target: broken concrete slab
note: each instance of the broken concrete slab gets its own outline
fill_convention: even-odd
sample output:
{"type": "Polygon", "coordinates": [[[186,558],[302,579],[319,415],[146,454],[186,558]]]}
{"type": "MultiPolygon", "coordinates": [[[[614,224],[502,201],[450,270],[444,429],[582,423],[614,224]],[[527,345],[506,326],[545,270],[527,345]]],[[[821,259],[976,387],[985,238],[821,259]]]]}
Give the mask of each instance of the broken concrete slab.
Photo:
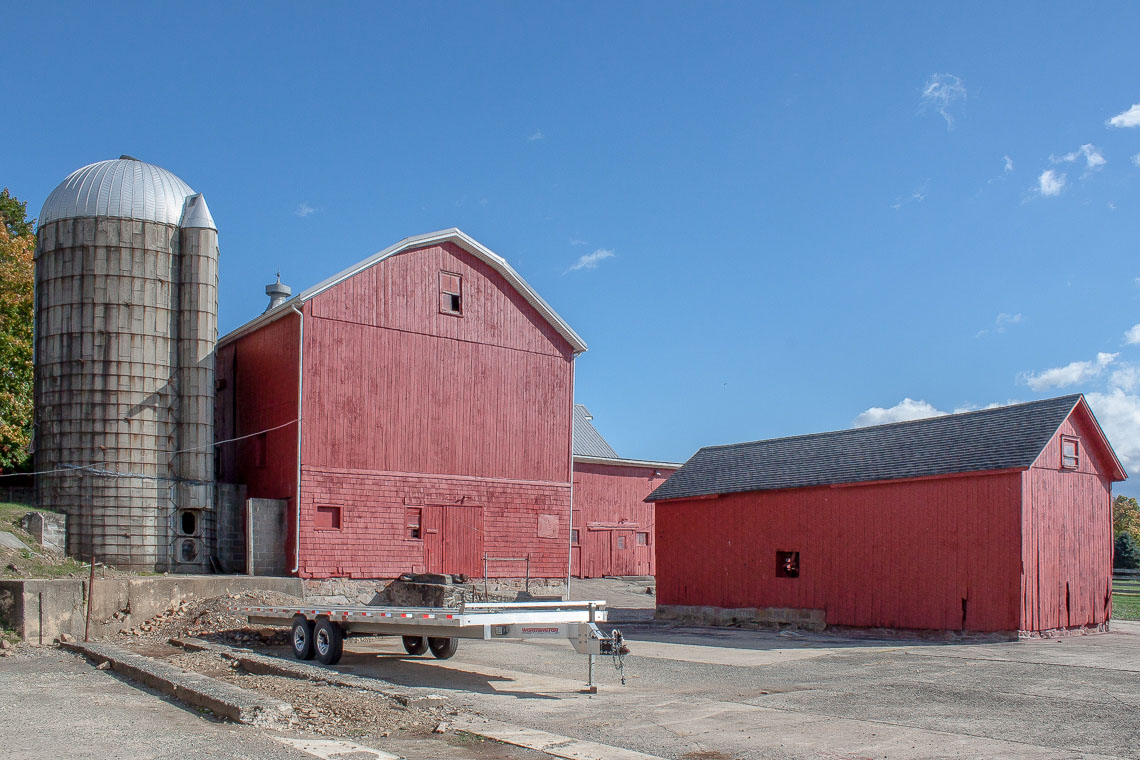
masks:
{"type": "Polygon", "coordinates": [[[113,645],[77,642],[60,644],[63,648],[79,653],[99,665],[108,661],[113,670],[131,680],[141,683],[191,706],[207,709],[222,717],[241,723],[269,727],[276,727],[289,724],[293,718],[293,708],[288,703],[152,659],[113,645]]]}
{"type": "Polygon", "coordinates": [[[446,697],[438,694],[418,695],[393,689],[390,683],[373,678],[366,678],[296,660],[288,660],[270,656],[257,654],[224,645],[193,638],[172,638],[168,643],[192,651],[211,651],[240,664],[247,672],[257,675],[275,675],[370,691],[389,698],[401,705],[427,707],[443,705],[449,701],[446,697]]]}
{"type": "Polygon", "coordinates": [[[0,547],[17,550],[32,551],[28,546],[12,533],[4,531],[0,531],[0,547]]]}
{"type": "Polygon", "coordinates": [[[454,726],[457,730],[505,743],[540,751],[551,756],[571,760],[662,760],[660,757],[622,748],[590,741],[576,739],[544,731],[522,727],[498,721],[485,719],[463,719],[454,726]]]}

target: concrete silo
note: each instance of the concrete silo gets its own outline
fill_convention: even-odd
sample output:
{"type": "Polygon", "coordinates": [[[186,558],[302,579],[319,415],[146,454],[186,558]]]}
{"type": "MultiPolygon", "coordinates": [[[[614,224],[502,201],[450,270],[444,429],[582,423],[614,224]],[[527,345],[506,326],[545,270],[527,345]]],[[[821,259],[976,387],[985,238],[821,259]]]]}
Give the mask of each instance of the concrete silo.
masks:
{"type": "Polygon", "coordinates": [[[50,194],[39,217],[36,262],[35,380],[35,450],[37,477],[37,504],[68,513],[68,553],[136,570],[208,572],[213,539],[213,449],[214,350],[217,334],[218,233],[204,198],[175,175],[159,167],[126,156],[77,169],[50,194]]]}

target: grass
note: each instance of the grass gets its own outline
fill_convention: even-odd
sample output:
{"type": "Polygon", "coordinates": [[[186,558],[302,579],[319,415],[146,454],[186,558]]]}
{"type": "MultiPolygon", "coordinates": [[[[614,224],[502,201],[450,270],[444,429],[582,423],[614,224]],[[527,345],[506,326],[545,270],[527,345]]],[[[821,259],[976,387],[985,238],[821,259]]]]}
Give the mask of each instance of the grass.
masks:
{"type": "Polygon", "coordinates": [[[1140,578],[1124,580],[1114,580],[1112,602],[1113,618],[1123,620],[1140,620],[1140,578]]]}
{"type": "Polygon", "coordinates": [[[84,564],[73,559],[45,553],[39,543],[26,531],[20,525],[21,518],[29,512],[35,511],[46,512],[50,510],[37,509],[25,504],[0,502],[0,531],[10,532],[26,544],[31,550],[0,550],[0,577],[47,578],[63,577],[84,572],[86,568],[84,564]],[[19,569],[13,571],[8,565],[12,564],[19,569]]]}

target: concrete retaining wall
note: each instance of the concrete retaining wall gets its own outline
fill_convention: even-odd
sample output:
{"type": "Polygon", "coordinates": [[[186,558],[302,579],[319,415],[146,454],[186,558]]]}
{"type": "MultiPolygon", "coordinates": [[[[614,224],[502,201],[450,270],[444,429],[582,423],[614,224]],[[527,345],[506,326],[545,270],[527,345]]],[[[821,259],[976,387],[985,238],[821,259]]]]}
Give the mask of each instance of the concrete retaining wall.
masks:
{"type": "Polygon", "coordinates": [[[692,625],[774,628],[794,628],[813,631],[823,631],[826,627],[826,615],[824,610],[792,608],[727,608],[700,606],[668,605],[657,605],[656,620],[692,625]]]}
{"type": "MultiPolygon", "coordinates": [[[[106,579],[96,576],[91,621],[91,638],[99,638],[139,624],[168,609],[179,601],[254,591],[278,591],[301,598],[303,594],[302,582],[296,578],[179,575],[175,576],[106,579]]],[[[57,580],[16,580],[0,581],[0,624],[17,632],[23,640],[36,645],[49,644],[63,632],[82,640],[86,617],[87,579],[61,579],[57,580]]]]}

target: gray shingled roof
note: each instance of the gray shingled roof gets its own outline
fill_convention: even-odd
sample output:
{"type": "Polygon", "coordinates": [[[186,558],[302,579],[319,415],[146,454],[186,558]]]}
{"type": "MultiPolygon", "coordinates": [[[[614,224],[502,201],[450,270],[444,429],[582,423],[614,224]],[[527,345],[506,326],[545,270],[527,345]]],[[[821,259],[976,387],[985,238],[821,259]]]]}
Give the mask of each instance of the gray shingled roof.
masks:
{"type": "Polygon", "coordinates": [[[957,473],[1029,467],[1081,398],[1079,394],[1009,406],[856,429],[702,448],[645,500],[650,501],[705,495],[874,481],[957,473]]]}
{"type": "Polygon", "coordinates": [[[593,426],[591,422],[592,417],[585,406],[580,404],[574,404],[573,455],[578,456],[613,459],[620,458],[593,426]]]}

